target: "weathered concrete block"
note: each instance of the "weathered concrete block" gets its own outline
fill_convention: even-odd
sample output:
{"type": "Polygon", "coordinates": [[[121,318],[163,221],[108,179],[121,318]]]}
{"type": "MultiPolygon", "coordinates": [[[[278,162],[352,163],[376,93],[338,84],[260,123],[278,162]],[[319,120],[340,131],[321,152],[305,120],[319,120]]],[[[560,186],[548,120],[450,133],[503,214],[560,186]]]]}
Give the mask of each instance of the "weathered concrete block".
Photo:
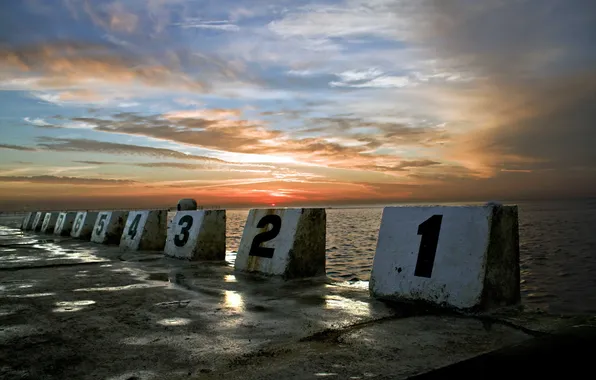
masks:
{"type": "Polygon", "coordinates": [[[312,277],[325,274],[325,268],[326,214],[324,209],[304,208],[300,209],[256,209],[250,210],[240,243],[235,263],[235,269],[241,271],[256,272],[288,278],[312,277]]]}
{"type": "Polygon", "coordinates": [[[28,212],[25,216],[23,220],[21,225],[21,229],[25,231],[28,230],[32,229],[33,221],[34,221],[34,217],[36,213],[32,212],[28,212]]]}
{"type": "Polygon", "coordinates": [[[99,212],[78,212],[75,218],[75,222],[71,231],[71,237],[87,240],[90,240],[98,213],[99,212]]]}
{"type": "Polygon", "coordinates": [[[186,199],[180,199],[177,205],[177,211],[192,211],[197,210],[197,204],[196,200],[188,198],[186,199]]]}
{"type": "Polygon", "coordinates": [[[72,230],[73,225],[75,218],[77,214],[76,212],[60,212],[58,216],[54,230],[54,235],[65,236],[69,236],[72,230]]]}
{"type": "Polygon", "coordinates": [[[129,212],[125,227],[120,242],[120,249],[124,251],[129,250],[147,250],[160,251],[164,249],[166,237],[167,215],[167,210],[154,210],[150,211],[133,211],[129,212]]]}
{"type": "Polygon", "coordinates": [[[49,233],[54,231],[55,225],[58,218],[58,212],[54,212],[50,213],[46,213],[43,220],[41,230],[42,233],[49,233]]]}
{"type": "Polygon", "coordinates": [[[168,228],[167,238],[164,251],[165,255],[178,258],[192,260],[205,260],[224,261],[226,250],[226,215],[225,210],[203,210],[201,211],[179,211],[168,228]]]}
{"type": "Polygon", "coordinates": [[[33,231],[38,232],[40,231],[42,227],[43,219],[46,213],[44,212],[37,212],[35,215],[33,223],[32,228],[33,231]]]}
{"type": "Polygon", "coordinates": [[[128,214],[128,211],[108,211],[104,212],[99,212],[95,223],[91,237],[92,242],[103,244],[119,244],[124,228],[128,214]]]}
{"type": "Polygon", "coordinates": [[[451,308],[472,310],[517,304],[520,299],[519,243],[517,206],[486,205],[482,206],[442,207],[388,207],[384,209],[369,286],[371,295],[375,297],[403,301],[420,301],[451,308]]]}

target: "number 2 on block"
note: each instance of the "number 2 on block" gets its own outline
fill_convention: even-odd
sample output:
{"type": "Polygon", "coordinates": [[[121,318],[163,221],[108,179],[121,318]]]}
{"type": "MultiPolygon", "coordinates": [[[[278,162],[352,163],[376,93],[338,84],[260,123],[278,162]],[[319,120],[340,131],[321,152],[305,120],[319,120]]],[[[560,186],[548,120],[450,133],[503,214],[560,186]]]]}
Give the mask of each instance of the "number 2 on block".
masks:
{"type": "Polygon", "coordinates": [[[269,224],[273,225],[272,226],[271,230],[259,233],[254,237],[249,254],[249,256],[255,256],[267,258],[272,258],[274,253],[274,248],[265,247],[261,247],[260,244],[264,242],[269,241],[276,237],[280,233],[281,225],[282,221],[280,216],[271,214],[270,215],[266,215],[258,221],[257,228],[263,228],[269,224]]]}
{"type": "Polygon", "coordinates": [[[417,234],[422,236],[419,249],[418,256],[414,273],[414,276],[431,278],[438,242],[440,230],[442,222],[442,215],[433,215],[418,226],[417,234]]]}

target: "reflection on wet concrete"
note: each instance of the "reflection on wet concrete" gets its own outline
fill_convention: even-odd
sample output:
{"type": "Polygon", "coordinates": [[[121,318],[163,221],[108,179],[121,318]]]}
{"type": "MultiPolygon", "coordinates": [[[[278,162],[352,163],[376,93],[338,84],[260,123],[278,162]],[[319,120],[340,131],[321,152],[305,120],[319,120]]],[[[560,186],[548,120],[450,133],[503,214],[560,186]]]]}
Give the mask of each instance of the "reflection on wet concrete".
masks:
{"type": "Polygon", "coordinates": [[[159,324],[165,326],[179,326],[191,324],[192,320],[187,318],[166,318],[156,322],[159,324]]]}
{"type": "Polygon", "coordinates": [[[225,290],[227,291],[224,291],[224,300],[223,305],[224,307],[233,309],[236,311],[240,312],[244,310],[244,302],[242,296],[238,292],[225,290]]]}
{"type": "MultiPolygon", "coordinates": [[[[316,378],[367,379],[391,374],[396,379],[428,369],[430,365],[448,364],[497,347],[528,339],[528,335],[518,329],[501,325],[486,328],[480,321],[452,316],[434,316],[402,318],[403,313],[369,297],[367,287],[360,283],[337,283],[325,278],[285,281],[274,278],[236,273],[229,264],[196,263],[167,259],[157,253],[148,253],[152,260],[144,260],[142,254],[121,255],[116,248],[66,239],[57,242],[35,243],[36,247],[0,248],[0,356],[7,359],[1,370],[9,378],[185,379],[189,378],[214,379],[293,379],[316,378]],[[12,262],[4,260],[9,255],[23,256],[29,260],[12,262]],[[53,265],[53,254],[63,258],[60,266],[53,265]],[[87,258],[96,261],[81,267],[87,258]],[[27,378],[20,370],[27,368],[27,378]]],[[[550,329],[563,322],[559,319],[533,315],[527,318],[522,315],[516,323],[531,319],[533,328],[550,329]]]]}
{"type": "Polygon", "coordinates": [[[72,312],[79,311],[90,305],[97,303],[92,300],[80,300],[78,301],[61,301],[54,303],[57,307],[53,309],[53,312],[72,312]]]}

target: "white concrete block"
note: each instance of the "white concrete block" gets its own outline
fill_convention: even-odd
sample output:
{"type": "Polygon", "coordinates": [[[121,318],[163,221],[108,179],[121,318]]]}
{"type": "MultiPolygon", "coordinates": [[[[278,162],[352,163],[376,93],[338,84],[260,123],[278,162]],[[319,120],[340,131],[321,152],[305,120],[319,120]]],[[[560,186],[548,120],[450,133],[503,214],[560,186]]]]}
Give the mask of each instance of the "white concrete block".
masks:
{"type": "Polygon", "coordinates": [[[147,250],[160,251],[164,249],[166,237],[167,215],[167,210],[154,210],[150,211],[130,211],[128,215],[124,230],[120,240],[120,249],[125,251],[128,250],[147,250]]]}
{"type": "Polygon", "coordinates": [[[250,210],[241,240],[235,262],[235,269],[240,271],[257,272],[264,274],[281,276],[287,278],[312,277],[325,274],[325,260],[326,214],[324,209],[307,208],[297,209],[256,209],[250,210]]]}
{"type": "Polygon", "coordinates": [[[41,229],[42,234],[43,233],[49,233],[53,232],[55,227],[56,221],[58,218],[58,212],[54,212],[50,213],[46,213],[44,217],[41,229]]]}
{"type": "Polygon", "coordinates": [[[196,200],[188,198],[186,199],[180,199],[177,205],[177,211],[192,211],[197,210],[197,204],[196,200]]]}
{"type": "Polygon", "coordinates": [[[46,213],[44,212],[37,212],[35,215],[34,220],[32,226],[32,230],[36,232],[40,231],[42,227],[43,219],[46,213]]]}
{"type": "Polygon", "coordinates": [[[54,230],[54,235],[65,236],[70,236],[70,235],[75,218],[77,214],[76,212],[59,212],[58,217],[54,230]]]}
{"type": "Polygon", "coordinates": [[[226,215],[225,210],[204,210],[200,211],[178,211],[168,229],[166,244],[164,249],[165,255],[178,258],[196,261],[201,260],[205,260],[224,261],[226,250],[226,215]]]}
{"type": "Polygon", "coordinates": [[[435,207],[388,207],[384,209],[369,285],[371,295],[378,298],[429,303],[445,307],[460,309],[486,309],[496,306],[512,305],[519,302],[520,294],[518,217],[516,206],[485,205],[481,206],[435,207]]]}
{"type": "Polygon", "coordinates": [[[92,242],[103,244],[119,244],[124,228],[128,214],[128,211],[106,211],[98,213],[91,237],[92,242]]]}
{"type": "Polygon", "coordinates": [[[94,225],[97,218],[98,212],[78,212],[75,218],[74,224],[71,233],[71,237],[87,240],[90,240],[94,225]]]}
{"type": "Polygon", "coordinates": [[[21,229],[25,231],[31,229],[33,224],[34,218],[34,217],[36,213],[32,212],[28,212],[25,216],[23,220],[21,225],[21,229]]]}

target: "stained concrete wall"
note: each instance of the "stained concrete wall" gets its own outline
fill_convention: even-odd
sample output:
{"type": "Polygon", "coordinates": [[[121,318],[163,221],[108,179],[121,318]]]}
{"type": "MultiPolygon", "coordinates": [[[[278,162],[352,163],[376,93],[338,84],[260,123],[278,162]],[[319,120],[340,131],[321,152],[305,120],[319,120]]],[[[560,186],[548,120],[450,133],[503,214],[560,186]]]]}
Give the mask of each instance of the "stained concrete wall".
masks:
{"type": "Polygon", "coordinates": [[[249,212],[235,263],[235,269],[241,271],[256,272],[268,275],[274,275],[286,278],[311,277],[325,274],[325,253],[326,215],[324,209],[254,209],[249,212]],[[264,223],[259,227],[259,222],[270,220],[272,222],[276,221],[270,215],[277,216],[281,222],[278,226],[270,223],[264,223]],[[264,252],[261,248],[269,249],[269,258],[264,252]],[[275,228],[279,228],[279,232],[274,235],[275,228]],[[258,236],[265,237],[259,240],[258,236]]]}
{"type": "Polygon", "coordinates": [[[124,251],[133,250],[158,250],[160,251],[164,249],[166,237],[167,217],[167,210],[154,210],[150,211],[130,211],[120,241],[120,249],[124,251]]]}
{"type": "Polygon", "coordinates": [[[519,298],[519,258],[517,232],[517,212],[500,205],[461,207],[388,207],[384,209],[369,287],[371,295],[382,298],[413,302],[420,301],[442,306],[464,309],[484,308],[494,304],[507,305],[516,303],[519,298]],[[428,235],[437,234],[435,254],[432,260],[432,272],[425,275],[416,275],[416,269],[423,258],[423,253],[429,251],[428,235]],[[434,216],[441,216],[440,227],[428,232],[423,225],[434,216]]]}
{"type": "Polygon", "coordinates": [[[99,212],[79,212],[75,218],[74,224],[71,233],[72,237],[86,240],[90,240],[98,213],[99,212]]]}
{"type": "Polygon", "coordinates": [[[55,226],[59,213],[57,212],[53,212],[51,213],[46,213],[46,214],[43,221],[41,231],[43,233],[49,233],[54,231],[55,226]]]}
{"type": "Polygon", "coordinates": [[[59,213],[54,232],[55,235],[65,236],[69,236],[71,232],[75,218],[77,214],[76,212],[62,212],[59,213]]]}
{"type": "Polygon", "coordinates": [[[28,212],[24,218],[21,227],[21,229],[26,231],[31,229],[33,224],[35,212],[28,212]]]}
{"type": "Polygon", "coordinates": [[[128,211],[106,211],[98,213],[92,233],[91,238],[92,242],[103,244],[119,244],[128,215],[128,211]]]}
{"type": "Polygon", "coordinates": [[[226,249],[226,215],[225,210],[202,210],[200,211],[179,211],[169,226],[168,230],[167,239],[164,251],[167,256],[190,260],[207,260],[224,261],[226,249]]]}
{"type": "Polygon", "coordinates": [[[43,219],[46,213],[44,212],[37,212],[35,215],[34,220],[32,226],[32,230],[37,232],[41,230],[43,219]]]}

